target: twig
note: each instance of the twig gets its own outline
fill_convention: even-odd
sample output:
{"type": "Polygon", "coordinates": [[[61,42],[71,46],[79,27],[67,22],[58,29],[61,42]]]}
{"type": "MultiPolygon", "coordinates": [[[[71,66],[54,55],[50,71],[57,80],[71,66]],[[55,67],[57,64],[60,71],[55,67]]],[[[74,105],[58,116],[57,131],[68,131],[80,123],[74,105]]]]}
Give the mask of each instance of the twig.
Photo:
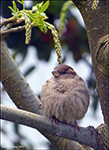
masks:
{"type": "Polygon", "coordinates": [[[24,26],[20,26],[6,30],[1,31],[0,35],[1,33],[1,36],[3,36],[12,32],[19,32],[25,29],[25,24],[24,26]]]}
{"type": "Polygon", "coordinates": [[[3,19],[3,20],[0,25],[0,28],[9,23],[16,21],[18,19],[14,16],[12,17],[7,19],[3,19]]]}
{"type": "Polygon", "coordinates": [[[7,24],[7,26],[2,30],[6,30],[9,29],[14,26],[18,24],[19,24],[24,21],[24,18],[23,17],[16,20],[17,21],[7,24]]]}

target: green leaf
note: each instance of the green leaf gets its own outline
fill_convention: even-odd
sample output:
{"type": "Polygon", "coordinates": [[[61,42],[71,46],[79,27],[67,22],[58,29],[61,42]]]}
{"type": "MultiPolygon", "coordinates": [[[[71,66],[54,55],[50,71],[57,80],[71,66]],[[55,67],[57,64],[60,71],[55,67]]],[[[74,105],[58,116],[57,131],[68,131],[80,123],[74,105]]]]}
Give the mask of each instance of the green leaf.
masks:
{"type": "Polygon", "coordinates": [[[12,13],[13,16],[17,16],[17,14],[14,10],[12,13]]]}
{"type": "Polygon", "coordinates": [[[43,4],[43,0],[42,2],[36,5],[38,11],[40,12],[41,8],[43,4]]]}
{"type": "Polygon", "coordinates": [[[16,1],[23,5],[24,4],[24,0],[20,0],[22,1],[18,0],[16,1]]]}
{"type": "Polygon", "coordinates": [[[17,7],[15,1],[11,2],[13,3],[13,7],[14,11],[17,11],[17,7]]]}
{"type": "Polygon", "coordinates": [[[42,12],[46,11],[49,6],[49,0],[43,4],[41,8],[40,12],[42,12]]]}
{"type": "Polygon", "coordinates": [[[40,11],[43,3],[42,1],[41,3],[37,4],[36,5],[32,7],[32,12],[42,12],[40,11]]]}
{"type": "Polygon", "coordinates": [[[17,13],[19,11],[18,7],[17,9],[17,13]]]}
{"type": "Polygon", "coordinates": [[[37,4],[38,8],[40,9],[42,6],[44,2],[42,1],[41,3],[37,4]]]}
{"type": "Polygon", "coordinates": [[[44,24],[44,23],[40,25],[38,25],[38,26],[41,31],[41,32],[46,33],[47,32],[47,28],[44,24]]]}
{"type": "Polygon", "coordinates": [[[15,10],[10,6],[7,7],[13,12],[15,10]]]}
{"type": "Polygon", "coordinates": [[[36,5],[32,7],[32,12],[37,12],[38,11],[37,6],[38,5],[36,5]]]}
{"type": "Polygon", "coordinates": [[[24,76],[26,76],[33,71],[36,67],[34,65],[32,66],[25,72],[24,76]]]}
{"type": "Polygon", "coordinates": [[[41,17],[43,17],[43,19],[46,18],[48,18],[45,13],[41,12],[43,13],[40,13],[41,17]]]}
{"type": "Polygon", "coordinates": [[[12,11],[12,15],[15,16],[17,16],[19,11],[19,10],[16,5],[15,1],[13,1],[12,4],[13,4],[13,8],[10,6],[7,7],[12,11]]]}

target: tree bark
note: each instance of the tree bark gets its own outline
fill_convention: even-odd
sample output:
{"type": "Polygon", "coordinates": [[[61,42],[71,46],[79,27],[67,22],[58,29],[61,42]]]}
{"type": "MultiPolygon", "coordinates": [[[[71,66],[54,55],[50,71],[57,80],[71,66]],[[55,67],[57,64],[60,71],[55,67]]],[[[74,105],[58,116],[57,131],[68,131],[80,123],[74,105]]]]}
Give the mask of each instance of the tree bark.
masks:
{"type": "Polygon", "coordinates": [[[107,58],[106,56],[109,56],[109,30],[108,32],[109,22],[109,4],[108,0],[99,0],[99,3],[96,9],[94,11],[91,6],[92,6],[93,0],[90,1],[86,0],[87,1],[81,0],[72,0],[78,8],[80,11],[83,17],[85,23],[86,29],[87,34],[89,43],[90,51],[92,59],[92,63],[94,72],[95,73],[97,90],[99,95],[101,105],[102,113],[103,111],[104,120],[107,126],[109,126],[109,77],[108,70],[106,74],[105,71],[101,68],[100,70],[100,61],[97,60],[98,53],[103,53],[100,55],[105,55],[106,58],[101,60],[104,68],[108,68],[109,61],[109,57],[107,58]],[[99,49],[103,48],[103,46],[105,43],[104,50],[105,51],[99,49]],[[108,42],[103,42],[106,41],[108,42]]]}
{"type": "MultiPolygon", "coordinates": [[[[20,109],[12,108],[5,106],[1,105],[1,115],[2,119],[3,119],[14,122],[28,126],[36,129],[40,131],[46,130],[45,131],[46,133],[54,135],[58,140],[61,137],[72,140],[78,141],[80,143],[85,144],[94,148],[98,147],[97,146],[97,134],[96,129],[92,126],[86,127],[88,128],[80,127],[80,129],[76,134],[75,136],[75,127],[74,129],[71,125],[67,125],[63,123],[61,123],[55,124],[55,127],[53,126],[49,118],[47,118],[43,116],[37,115],[33,113],[25,111],[20,109]]],[[[64,138],[63,142],[66,143],[66,141],[64,138]]]]}
{"type": "Polygon", "coordinates": [[[42,111],[40,107],[41,103],[39,99],[36,95],[32,90],[22,74],[14,60],[6,47],[3,41],[0,41],[1,49],[0,57],[1,59],[1,69],[0,67],[1,75],[0,80],[2,83],[5,89],[14,103],[18,108],[33,112],[33,113],[42,114],[42,111]]]}

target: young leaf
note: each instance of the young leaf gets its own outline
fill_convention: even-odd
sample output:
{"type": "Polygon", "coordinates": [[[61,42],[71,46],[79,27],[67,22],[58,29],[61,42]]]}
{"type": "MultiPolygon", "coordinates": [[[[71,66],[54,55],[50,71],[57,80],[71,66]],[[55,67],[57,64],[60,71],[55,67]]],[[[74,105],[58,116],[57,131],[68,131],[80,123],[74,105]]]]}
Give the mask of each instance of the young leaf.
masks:
{"type": "Polygon", "coordinates": [[[41,8],[44,2],[42,1],[42,2],[36,5],[40,8],[41,8]]]}
{"type": "Polygon", "coordinates": [[[42,2],[36,5],[39,12],[40,12],[41,8],[43,4],[43,0],[42,2]]]}
{"type": "Polygon", "coordinates": [[[41,12],[47,11],[45,10],[48,8],[49,4],[49,0],[43,4],[40,11],[41,12]]]}
{"type": "Polygon", "coordinates": [[[15,1],[11,2],[13,3],[13,8],[15,12],[17,11],[17,7],[15,1]]]}
{"type": "Polygon", "coordinates": [[[14,9],[10,6],[8,6],[9,9],[13,12],[14,12],[14,9]]]}
{"type": "Polygon", "coordinates": [[[32,7],[32,12],[42,12],[40,11],[43,4],[43,0],[41,3],[37,4],[36,5],[32,7]]]}
{"type": "Polygon", "coordinates": [[[24,0],[19,1],[21,0],[17,0],[19,3],[23,5],[24,4],[24,0]]]}

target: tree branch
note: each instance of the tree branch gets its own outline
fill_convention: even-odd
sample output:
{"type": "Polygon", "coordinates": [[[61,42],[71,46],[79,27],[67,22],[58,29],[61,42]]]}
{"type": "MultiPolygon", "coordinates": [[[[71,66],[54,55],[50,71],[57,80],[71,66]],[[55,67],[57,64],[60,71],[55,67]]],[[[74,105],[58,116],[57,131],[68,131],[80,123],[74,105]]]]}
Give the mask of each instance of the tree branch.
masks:
{"type": "Polygon", "coordinates": [[[56,124],[54,128],[54,126],[52,126],[52,123],[49,118],[32,113],[22,110],[8,107],[6,106],[1,105],[1,119],[4,119],[13,122],[28,126],[36,129],[40,131],[40,130],[43,131],[43,130],[49,134],[51,134],[57,137],[60,137],[76,141],[80,142],[79,143],[88,145],[96,149],[97,147],[97,133],[95,128],[91,126],[90,126],[86,128],[80,127],[80,130],[78,130],[76,136],[75,133],[75,127],[61,123],[56,124]]]}
{"type": "Polygon", "coordinates": [[[39,99],[36,95],[32,90],[29,85],[26,81],[24,77],[18,67],[8,50],[3,41],[0,41],[1,49],[1,57],[0,55],[1,61],[0,69],[1,75],[1,81],[4,86],[5,90],[7,91],[9,95],[12,99],[15,104],[18,108],[28,110],[26,111],[31,111],[38,114],[42,114],[42,111],[40,107],[41,103],[39,99]]]}
{"type": "Polygon", "coordinates": [[[0,28],[9,23],[14,22],[18,19],[14,16],[13,17],[6,19],[4,18],[0,25],[0,28]]]}
{"type": "Polygon", "coordinates": [[[0,36],[3,36],[12,32],[19,32],[25,29],[25,24],[24,26],[20,26],[6,30],[4,30],[0,32],[0,36]]]}
{"type": "Polygon", "coordinates": [[[24,18],[19,18],[18,20],[15,16],[13,17],[12,17],[8,19],[3,19],[3,20],[0,25],[0,27],[1,27],[6,24],[7,24],[5,28],[4,29],[0,31],[0,38],[3,39],[4,39],[4,37],[5,35],[10,33],[13,32],[19,32],[25,29],[25,24],[24,26],[20,26],[12,28],[14,26],[19,24],[24,21],[24,18]]]}

